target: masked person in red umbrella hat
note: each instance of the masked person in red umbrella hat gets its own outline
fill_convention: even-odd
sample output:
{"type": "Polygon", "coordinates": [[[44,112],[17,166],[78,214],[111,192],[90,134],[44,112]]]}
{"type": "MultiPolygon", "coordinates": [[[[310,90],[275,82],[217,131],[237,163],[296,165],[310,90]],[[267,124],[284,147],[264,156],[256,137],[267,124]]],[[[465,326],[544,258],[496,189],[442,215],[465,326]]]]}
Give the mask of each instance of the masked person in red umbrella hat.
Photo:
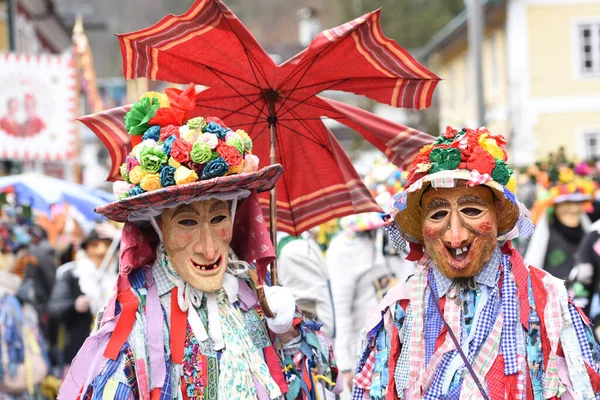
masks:
{"type": "Polygon", "coordinates": [[[513,194],[516,182],[512,170],[508,167],[504,138],[485,129],[459,131],[449,128],[432,144],[424,147],[413,161],[405,190],[396,196],[394,210],[388,217],[391,237],[398,247],[410,242],[409,259],[419,260],[416,272],[405,284],[396,285],[368,317],[362,355],[354,381],[353,399],[548,399],[552,398],[595,399],[600,391],[599,359],[600,349],[594,341],[588,318],[570,301],[563,281],[538,268],[526,265],[521,256],[510,244],[510,239],[531,234],[533,227],[513,194]]]}
{"type": "Polygon", "coordinates": [[[305,320],[296,308],[292,294],[283,287],[263,287],[266,264],[274,258],[274,252],[256,195],[274,186],[282,171],[280,164],[258,169],[258,160],[252,153],[252,142],[245,132],[229,130],[220,119],[196,117],[180,123],[181,92],[170,92],[172,96],[150,93],[142,97],[125,117],[125,127],[133,136],[134,146],[121,169],[124,181],[115,184],[119,200],[97,209],[100,214],[125,224],[121,244],[120,274],[115,297],[97,317],[98,325],[75,359],[61,389],[59,399],[109,398],[114,399],[241,399],[316,398],[319,391],[335,388],[337,372],[329,340],[319,332],[319,325],[305,320]],[[259,302],[263,290],[273,315],[269,318],[259,302]]]}

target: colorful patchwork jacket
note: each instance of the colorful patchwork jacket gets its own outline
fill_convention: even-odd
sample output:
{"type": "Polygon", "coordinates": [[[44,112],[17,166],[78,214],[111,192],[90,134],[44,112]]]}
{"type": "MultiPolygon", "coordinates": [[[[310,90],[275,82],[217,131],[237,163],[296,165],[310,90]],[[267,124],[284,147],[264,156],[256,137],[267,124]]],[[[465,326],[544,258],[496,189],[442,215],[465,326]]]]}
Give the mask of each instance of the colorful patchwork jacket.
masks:
{"type": "Polygon", "coordinates": [[[441,275],[427,255],[420,261],[418,270],[407,282],[392,289],[377,308],[368,315],[363,351],[354,381],[353,399],[475,399],[484,398],[456,348],[444,320],[454,334],[488,398],[493,399],[596,399],[600,390],[599,359],[600,349],[593,336],[588,318],[569,299],[563,282],[540,269],[526,266],[517,251],[507,244],[494,250],[490,260],[470,284],[460,290],[453,281],[441,275]]]}
{"type": "MultiPolygon", "coordinates": [[[[141,399],[148,400],[241,398],[271,399],[275,398],[296,399],[317,399],[324,389],[334,389],[337,373],[330,340],[320,333],[318,323],[305,321],[298,311],[294,323],[302,335],[283,346],[268,328],[251,282],[226,273],[226,278],[236,280],[239,288],[233,302],[223,290],[217,293],[221,326],[225,347],[217,351],[210,337],[200,340],[189,325],[194,322],[180,308],[177,294],[178,288],[168,279],[166,271],[157,263],[151,268],[141,268],[130,272],[131,289],[117,297],[115,319],[100,324],[87,340],[75,359],[59,395],[58,399],[113,399],[122,400],[141,399]],[[238,321],[238,325],[229,323],[234,319],[238,321]]],[[[214,329],[207,314],[211,312],[204,297],[200,304],[194,308],[206,332],[214,329]]]]}

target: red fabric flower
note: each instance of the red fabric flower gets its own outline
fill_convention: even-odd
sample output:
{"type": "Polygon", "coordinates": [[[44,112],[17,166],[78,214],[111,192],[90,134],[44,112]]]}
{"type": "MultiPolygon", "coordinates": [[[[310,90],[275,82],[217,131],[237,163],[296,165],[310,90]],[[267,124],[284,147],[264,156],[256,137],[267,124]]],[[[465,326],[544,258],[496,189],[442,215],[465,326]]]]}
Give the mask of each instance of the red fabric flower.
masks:
{"type": "Polygon", "coordinates": [[[176,135],[176,138],[180,138],[179,129],[177,126],[173,125],[169,125],[162,127],[160,131],[160,140],[163,141],[172,135],[176,135]]]}
{"type": "Polygon", "coordinates": [[[169,88],[165,89],[165,93],[169,99],[170,103],[170,107],[174,107],[178,109],[186,111],[190,111],[195,108],[196,98],[195,85],[190,82],[184,91],[174,88],[169,88]]]}
{"type": "MultiPolygon", "coordinates": [[[[226,144],[222,142],[220,142],[216,149],[216,150],[220,157],[224,159],[227,164],[234,167],[240,165],[242,158],[238,150],[234,147],[226,144]]],[[[215,122],[217,121],[212,121],[215,122]]]]}
{"type": "Polygon", "coordinates": [[[170,156],[177,161],[181,163],[186,163],[190,161],[190,152],[192,148],[192,144],[189,143],[179,138],[174,141],[171,149],[170,156]]]}
{"type": "Polygon", "coordinates": [[[443,135],[446,139],[453,139],[457,134],[457,130],[449,126],[447,126],[445,131],[443,135]]]}
{"type": "Polygon", "coordinates": [[[220,125],[221,127],[226,128],[225,124],[218,118],[216,117],[209,116],[208,118],[207,116],[205,120],[207,124],[214,122],[220,125]]]}
{"type": "Polygon", "coordinates": [[[178,126],[182,125],[186,115],[186,112],[180,109],[172,107],[167,107],[163,108],[159,108],[156,113],[154,117],[150,121],[150,125],[158,125],[162,127],[169,125],[174,125],[178,126]]]}
{"type": "Polygon", "coordinates": [[[477,170],[481,174],[488,174],[491,176],[492,172],[495,167],[495,160],[493,156],[482,148],[480,147],[475,147],[471,155],[468,159],[466,165],[468,170],[477,170]]]}
{"type": "Polygon", "coordinates": [[[495,140],[497,145],[502,149],[504,149],[505,148],[507,143],[505,138],[502,135],[489,132],[487,129],[483,128],[478,128],[476,132],[479,134],[487,133],[488,137],[495,140]]]}

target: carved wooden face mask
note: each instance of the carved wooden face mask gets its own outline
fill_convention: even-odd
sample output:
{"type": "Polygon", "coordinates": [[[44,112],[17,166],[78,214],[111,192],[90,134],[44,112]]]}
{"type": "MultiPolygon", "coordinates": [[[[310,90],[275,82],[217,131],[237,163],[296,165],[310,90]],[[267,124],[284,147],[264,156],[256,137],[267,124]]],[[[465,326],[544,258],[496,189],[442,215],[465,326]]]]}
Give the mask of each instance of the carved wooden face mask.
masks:
{"type": "Polygon", "coordinates": [[[215,292],[222,288],[223,277],[228,263],[229,247],[232,237],[232,223],[228,202],[212,199],[179,206],[173,209],[166,209],[162,215],[162,226],[164,246],[170,261],[180,277],[193,286],[203,292],[215,292]]]}
{"type": "Polygon", "coordinates": [[[555,215],[558,220],[564,225],[571,228],[575,228],[581,225],[581,215],[585,212],[584,202],[571,202],[567,201],[567,202],[560,203],[555,205],[555,215]]]}
{"type": "Polygon", "coordinates": [[[494,198],[490,189],[482,186],[468,187],[463,186],[449,189],[429,190],[422,196],[423,218],[423,234],[425,247],[440,272],[445,276],[452,279],[459,278],[469,278],[477,275],[489,260],[497,242],[498,216],[494,198]]]}

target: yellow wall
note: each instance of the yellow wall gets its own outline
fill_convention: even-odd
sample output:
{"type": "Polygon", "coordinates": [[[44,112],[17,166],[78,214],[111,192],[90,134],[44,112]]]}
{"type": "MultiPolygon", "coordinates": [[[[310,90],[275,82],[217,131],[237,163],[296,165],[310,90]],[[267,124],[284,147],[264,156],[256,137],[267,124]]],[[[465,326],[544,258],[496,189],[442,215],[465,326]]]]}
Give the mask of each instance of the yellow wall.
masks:
{"type": "MultiPolygon", "coordinates": [[[[6,17],[2,18],[0,18],[0,51],[7,51],[9,46],[8,42],[7,25],[6,17]]],[[[4,11],[4,15],[6,15],[6,4],[5,2],[0,0],[0,10],[4,11]]]]}
{"type": "Polygon", "coordinates": [[[576,54],[573,48],[576,44],[574,40],[574,23],[583,18],[600,20],[600,3],[598,4],[542,5],[529,5],[527,11],[529,36],[528,40],[530,69],[531,95],[535,97],[552,96],[598,95],[600,91],[600,78],[592,79],[577,79],[577,73],[574,69],[575,64],[572,59],[576,54]]]}
{"type": "Polygon", "coordinates": [[[549,152],[556,152],[559,146],[564,146],[567,154],[571,157],[578,158],[578,153],[581,140],[581,135],[583,128],[597,127],[600,132],[600,116],[598,112],[577,112],[575,113],[566,113],[544,114],[539,115],[538,120],[533,129],[534,134],[538,140],[538,148],[536,152],[536,159],[544,159],[549,152]]]}

